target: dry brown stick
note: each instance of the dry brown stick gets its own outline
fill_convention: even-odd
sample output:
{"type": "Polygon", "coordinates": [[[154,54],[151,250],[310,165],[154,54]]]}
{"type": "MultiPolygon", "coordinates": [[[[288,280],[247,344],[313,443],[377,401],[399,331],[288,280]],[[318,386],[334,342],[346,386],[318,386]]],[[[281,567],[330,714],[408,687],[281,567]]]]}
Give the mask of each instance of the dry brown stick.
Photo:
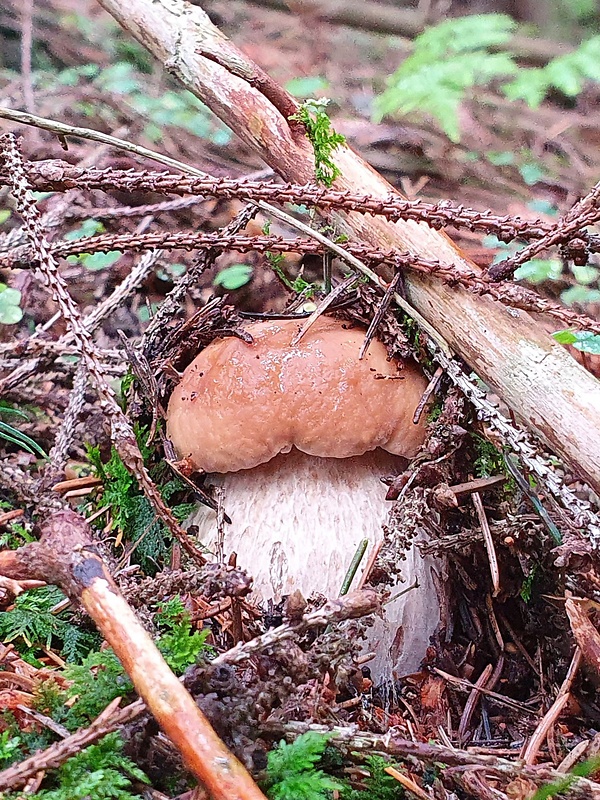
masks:
{"type": "Polygon", "coordinates": [[[500,590],[500,576],[497,556],[493,539],[481,497],[478,491],[472,492],[472,499],[482,531],[487,554],[488,558],[493,587],[492,596],[496,597],[500,590]]]}
{"type": "Polygon", "coordinates": [[[247,642],[240,642],[234,647],[213,660],[211,664],[237,664],[286,640],[293,638],[303,631],[348,619],[359,618],[375,612],[380,608],[380,600],[378,595],[375,591],[368,589],[354,591],[336,599],[331,599],[322,607],[303,616],[298,622],[286,623],[271,629],[247,642]]]}
{"type": "MultiPolygon", "coordinates": [[[[406,279],[408,301],[489,385],[496,387],[505,402],[562,457],[594,486],[600,488],[600,384],[556,343],[527,314],[510,312],[486,297],[474,297],[460,287],[451,288],[428,276],[409,274],[406,279]]],[[[253,74],[255,65],[214,26],[203,11],[180,0],[133,0],[125,4],[118,0],[100,0],[100,4],[176,75],[252,148],[286,179],[297,183],[314,182],[314,152],[307,139],[300,139],[266,96],[239,77],[239,64],[246,65],[246,74],[253,74]],[[209,50],[219,52],[219,65],[199,54],[209,50]],[[230,74],[222,65],[232,64],[230,74]]],[[[396,249],[451,264],[459,270],[478,271],[448,238],[422,224],[404,221],[394,224],[380,218],[368,218],[362,215],[336,213],[332,215],[342,231],[380,249],[396,249]]],[[[336,189],[360,191],[381,198],[395,193],[391,186],[346,146],[336,149],[333,157],[342,175],[335,182],[336,189]]],[[[388,283],[394,270],[383,264],[378,270],[388,283]]]]}
{"type": "Polygon", "coordinates": [[[190,771],[206,786],[216,800],[265,800],[264,796],[240,762],[230,753],[218,737],[192,698],[169,668],[150,637],[120,593],[95,550],[90,527],[81,516],[69,509],[52,513],[44,525],[39,542],[27,545],[15,551],[0,551],[0,573],[15,577],[22,574],[59,585],[72,600],[78,600],[88,612],[130,676],[136,690],[161,727],[181,754],[190,771]]]}
{"type": "Polygon", "coordinates": [[[600,634],[587,613],[591,602],[568,596],[564,605],[575,640],[589,669],[594,673],[593,680],[597,682],[600,675],[600,634]]]}
{"type": "Polygon", "coordinates": [[[421,800],[431,800],[431,795],[427,794],[413,779],[405,775],[395,768],[390,766],[389,766],[384,769],[384,771],[400,783],[406,790],[408,792],[421,800]]]}
{"type": "Polygon", "coordinates": [[[73,384],[68,403],[60,427],[49,455],[49,460],[44,469],[39,483],[40,491],[44,491],[57,481],[60,476],[64,472],[64,468],[75,433],[78,421],[84,406],[87,383],[87,371],[84,363],[80,362],[75,373],[73,384]]]}
{"type": "MultiPolygon", "coordinates": [[[[504,242],[515,238],[540,239],[555,231],[556,225],[539,219],[531,220],[515,215],[495,215],[486,210],[480,210],[451,203],[445,200],[433,203],[418,199],[408,200],[396,195],[378,198],[352,191],[341,191],[314,184],[299,185],[270,181],[258,182],[246,177],[236,179],[206,175],[199,177],[194,174],[144,170],[137,171],[108,168],[84,168],[56,160],[30,162],[27,166],[28,176],[34,189],[44,191],[66,191],[76,187],[81,190],[100,189],[104,191],[143,192],[196,196],[199,203],[206,196],[257,202],[261,200],[281,205],[286,203],[303,204],[328,209],[332,208],[384,216],[393,221],[401,219],[426,222],[435,228],[454,227],[494,234],[504,242]]],[[[120,210],[113,207],[100,208],[90,207],[69,210],[69,217],[88,215],[93,218],[117,214],[120,210]]],[[[163,209],[163,204],[120,208],[121,214],[140,213],[154,213],[163,209]]],[[[56,123],[51,120],[26,116],[24,121],[35,119],[36,123],[52,129],[56,123]]],[[[0,172],[0,186],[8,181],[8,177],[0,172]]],[[[186,205],[194,199],[185,197],[186,205]]],[[[0,118],[5,110],[0,109],[0,118]]]]}
{"type": "Polygon", "coordinates": [[[551,728],[556,722],[565,706],[569,700],[571,687],[579,668],[582,658],[582,652],[580,648],[576,647],[566,676],[562,684],[555,700],[540,722],[530,739],[522,754],[522,759],[525,764],[531,765],[535,763],[539,751],[551,728]]]}
{"type": "MultiPolygon", "coordinates": [[[[496,230],[501,239],[524,235],[540,238],[554,229],[539,221],[528,223],[518,218],[507,217],[497,218],[489,214],[459,207],[454,209],[443,203],[414,205],[415,201],[407,201],[399,196],[376,197],[365,195],[359,196],[348,191],[337,192],[310,185],[299,187],[282,186],[277,184],[249,184],[245,191],[241,181],[231,181],[223,187],[224,179],[216,179],[194,168],[157,153],[89,129],[78,128],[10,109],[0,108],[0,118],[4,117],[66,135],[76,135],[93,140],[111,140],[115,146],[141,153],[162,163],[173,165],[195,177],[191,179],[167,173],[145,173],[125,177],[124,191],[139,187],[149,189],[153,183],[156,191],[205,190],[211,194],[222,188],[226,196],[270,197],[278,202],[290,201],[294,192],[310,195],[309,202],[368,213],[383,213],[387,207],[390,220],[398,219],[428,222],[436,229],[447,224],[464,224],[472,230],[480,226],[496,230]],[[273,197],[274,190],[281,195],[273,197]]],[[[557,319],[564,326],[600,333],[598,322],[550,300],[523,286],[511,284],[496,285],[477,278],[475,274],[453,270],[451,275],[432,262],[432,268],[425,272],[436,272],[452,283],[466,287],[475,294],[486,295],[514,308],[546,314],[557,319]]],[[[63,183],[76,185],[75,174],[81,174],[87,188],[116,186],[120,184],[121,170],[98,170],[94,182],[85,177],[90,171],[61,165],[55,168],[52,162],[39,167],[40,174],[48,174],[48,181],[63,187],[58,177],[65,176],[63,183]]],[[[293,228],[304,231],[381,284],[381,280],[350,255],[348,251],[279,209],[259,199],[251,199],[256,207],[282,219],[293,228]]],[[[435,332],[423,317],[396,293],[393,299],[435,340],[435,332]]],[[[403,254],[400,263],[389,257],[380,259],[401,268],[417,268],[417,264],[406,263],[408,254],[403,254]]],[[[19,251],[13,250],[3,261],[10,266],[18,257],[19,251]]],[[[33,165],[27,174],[36,176],[37,165],[33,165]]],[[[580,237],[587,238],[584,230],[580,237]]]]}
{"type": "Polygon", "coordinates": [[[132,427],[119,406],[115,393],[103,374],[97,347],[82,321],[81,314],[68,290],[39,219],[39,214],[28,186],[22,158],[12,134],[6,134],[0,137],[0,146],[3,150],[0,157],[8,167],[13,183],[12,190],[18,210],[22,217],[30,240],[39,260],[39,270],[45,283],[59,307],[78,347],[90,377],[98,393],[101,407],[110,423],[113,442],[125,466],[136,478],[144,493],[157,513],[191,557],[200,563],[205,563],[205,558],[180,525],[170,508],[166,504],[150,477],[139,449],[132,427]]]}
{"type": "Polygon", "coordinates": [[[492,665],[488,664],[483,670],[479,677],[476,681],[473,689],[468,698],[463,711],[458,730],[458,740],[461,745],[465,742],[466,736],[471,719],[480,698],[480,689],[486,686],[493,671],[492,665]]]}

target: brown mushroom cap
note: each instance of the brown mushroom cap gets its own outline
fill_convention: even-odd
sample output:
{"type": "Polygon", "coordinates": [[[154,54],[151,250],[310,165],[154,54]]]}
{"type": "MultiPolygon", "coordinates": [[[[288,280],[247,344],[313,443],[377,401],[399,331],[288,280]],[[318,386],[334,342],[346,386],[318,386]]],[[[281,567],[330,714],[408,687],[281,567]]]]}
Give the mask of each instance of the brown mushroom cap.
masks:
{"type": "Polygon", "coordinates": [[[197,469],[209,472],[231,472],[254,467],[293,447],[316,456],[342,458],[359,455],[379,447],[397,455],[414,456],[425,439],[425,413],[417,426],[411,420],[427,384],[426,379],[412,363],[388,361],[385,346],[375,339],[363,360],[357,358],[364,338],[364,331],[332,318],[320,317],[296,346],[290,342],[301,326],[296,320],[257,322],[246,327],[254,342],[248,344],[234,337],[214,341],[189,365],[171,397],[168,408],[167,433],[180,457],[190,459],[197,469]]]}

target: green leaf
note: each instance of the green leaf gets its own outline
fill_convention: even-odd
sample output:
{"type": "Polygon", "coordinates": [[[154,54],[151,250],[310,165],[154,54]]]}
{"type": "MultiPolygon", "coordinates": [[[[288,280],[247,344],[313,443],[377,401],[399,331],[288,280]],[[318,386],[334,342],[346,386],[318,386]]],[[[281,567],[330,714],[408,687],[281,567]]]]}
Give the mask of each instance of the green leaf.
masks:
{"type": "MultiPolygon", "coordinates": [[[[30,437],[7,423],[0,421],[0,438],[15,444],[30,453],[39,455],[43,458],[48,458],[43,449],[30,437]]],[[[5,411],[9,411],[9,409],[0,409],[0,412],[5,411]]],[[[14,414],[16,410],[10,409],[14,414]]]]}
{"type": "Polygon", "coordinates": [[[0,612],[0,636],[4,642],[15,642],[19,648],[25,643],[26,647],[39,646],[51,647],[53,636],[61,637],[65,623],[56,615],[52,614],[52,609],[60,600],[64,599],[64,594],[55,586],[45,586],[22,593],[17,597],[13,607],[10,611],[0,612]]]}
{"type": "Polygon", "coordinates": [[[491,38],[496,41],[495,35],[480,38],[478,46],[467,38],[463,43],[459,33],[455,33],[456,23],[465,23],[468,29],[475,17],[468,17],[446,23],[428,30],[422,36],[427,38],[424,47],[419,44],[420,37],[416,41],[414,51],[388,80],[386,89],[374,102],[374,120],[379,121],[385,116],[397,113],[405,115],[415,111],[429,115],[436,119],[444,131],[452,141],[458,142],[460,137],[458,109],[468,90],[477,85],[484,85],[495,77],[513,75],[518,69],[511,56],[505,53],[489,53],[486,49],[491,38]],[[435,31],[439,33],[441,28],[444,35],[434,47],[432,38],[435,31]],[[456,43],[452,36],[447,42],[445,34],[450,31],[460,39],[456,43]]]}
{"type": "Polygon", "coordinates": [[[99,742],[86,748],[60,766],[56,774],[57,788],[45,790],[30,796],[32,800],[108,800],[137,800],[140,796],[138,792],[133,790],[132,780],[147,784],[149,780],[134,762],[123,754],[124,743],[118,733],[110,733],[99,742]]]}
{"type": "Polygon", "coordinates": [[[521,70],[517,75],[514,80],[502,86],[502,91],[510,101],[522,100],[531,108],[538,108],[545,97],[549,87],[549,82],[543,70],[541,69],[530,69],[526,70],[521,70]]]}
{"type": "Polygon", "coordinates": [[[238,289],[249,283],[252,277],[253,269],[250,265],[241,263],[236,263],[220,271],[213,281],[213,285],[220,286],[229,291],[233,291],[238,289]]]}
{"type": "Polygon", "coordinates": [[[577,350],[595,355],[600,355],[600,336],[590,331],[578,331],[564,330],[553,333],[553,337],[559,344],[565,344],[574,346],[577,350]]]}
{"type": "Polygon", "coordinates": [[[130,94],[141,89],[140,84],[135,75],[135,71],[132,65],[126,62],[121,61],[107,67],[103,68],[95,82],[105,91],[123,94],[130,94]]]}
{"type": "Polygon", "coordinates": [[[0,225],[5,223],[10,217],[11,213],[10,209],[1,209],[0,212],[0,225]]]}
{"type": "Polygon", "coordinates": [[[23,310],[17,305],[9,305],[3,306],[0,300],[0,323],[2,324],[11,325],[19,323],[23,317],[23,310]]]}
{"type": "Polygon", "coordinates": [[[7,324],[16,324],[23,318],[23,312],[19,305],[21,300],[21,292],[13,288],[7,286],[4,283],[0,283],[0,323],[7,324]]]}
{"type": "Polygon", "coordinates": [[[535,284],[550,280],[558,280],[562,274],[562,264],[560,260],[556,259],[532,259],[521,266],[515,271],[514,276],[515,280],[525,280],[535,284]]]}
{"type": "Polygon", "coordinates": [[[109,267],[118,261],[122,254],[121,251],[110,251],[107,253],[82,254],[81,260],[87,270],[98,271],[109,267]]]}
{"type": "Polygon", "coordinates": [[[577,96],[580,92],[582,88],[584,76],[578,66],[572,59],[562,58],[555,58],[545,67],[544,71],[550,85],[557,89],[567,96],[572,97],[577,96]]]}
{"type": "Polygon", "coordinates": [[[64,237],[66,240],[73,241],[89,236],[93,236],[100,233],[104,233],[105,229],[103,223],[95,219],[87,219],[82,222],[78,228],[66,233],[64,237]]]}
{"type": "Polygon", "coordinates": [[[132,685],[113,650],[90,652],[80,664],[69,664],[64,673],[65,678],[71,682],[67,690],[68,697],[77,698],[69,718],[75,727],[88,723],[100,713],[115,697],[124,696],[132,690],[132,685]]]}
{"type": "Polygon", "coordinates": [[[558,331],[553,333],[552,336],[559,344],[568,345],[574,344],[577,340],[575,333],[569,329],[558,331]]]}
{"type": "Polygon", "coordinates": [[[534,212],[551,216],[557,216],[558,210],[554,204],[547,200],[541,198],[537,198],[527,203],[527,208],[534,212]]]}
{"type": "Polygon", "coordinates": [[[524,164],[519,167],[519,171],[525,183],[530,186],[534,185],[545,178],[545,172],[539,164],[535,163],[527,163],[529,164],[524,164]]]}
{"type": "Polygon", "coordinates": [[[4,767],[10,765],[21,748],[21,738],[18,736],[11,736],[10,730],[5,730],[0,735],[0,767],[4,767]]]}
{"type": "Polygon", "coordinates": [[[475,14],[444,21],[437,25],[428,28],[414,40],[414,55],[410,57],[430,61],[436,60],[452,52],[458,53],[462,52],[485,49],[505,43],[516,27],[516,23],[509,16],[501,14],[475,14]]]}
{"type": "Polygon", "coordinates": [[[515,160],[515,154],[510,151],[501,151],[499,152],[489,151],[486,155],[487,160],[492,164],[496,166],[506,166],[514,164],[515,160]]]}
{"type": "Polygon", "coordinates": [[[600,273],[599,269],[590,265],[572,265],[571,270],[576,280],[580,284],[588,285],[598,280],[600,273]]]}
{"type": "Polygon", "coordinates": [[[301,735],[291,745],[282,740],[268,755],[268,762],[265,781],[269,797],[273,800],[329,800],[332,791],[345,789],[343,785],[326,774],[321,770],[316,768],[322,757],[331,735],[309,731],[301,735]]]}
{"type": "Polygon", "coordinates": [[[570,287],[561,293],[561,299],[566,305],[581,304],[586,304],[600,302],[600,290],[595,289],[591,289],[583,285],[579,284],[570,287]]]}

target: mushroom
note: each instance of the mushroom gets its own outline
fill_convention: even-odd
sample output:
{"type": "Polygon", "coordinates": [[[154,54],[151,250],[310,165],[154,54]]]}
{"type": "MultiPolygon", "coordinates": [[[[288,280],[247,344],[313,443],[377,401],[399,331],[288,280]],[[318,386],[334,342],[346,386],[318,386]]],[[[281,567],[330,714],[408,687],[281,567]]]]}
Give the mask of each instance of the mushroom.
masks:
{"type": "MultiPolygon", "coordinates": [[[[296,320],[257,322],[247,326],[251,344],[234,337],[214,341],[188,366],[169,400],[166,431],[179,457],[212,476],[212,482],[223,487],[225,510],[231,519],[219,544],[216,512],[201,506],[187,522],[198,526],[201,540],[211,552],[218,545],[226,555],[237,553],[237,563],[254,577],[254,599],[277,602],[298,588],[307,597],[316,592],[336,597],[360,540],[368,539],[371,549],[382,539],[387,510],[381,477],[400,470],[418,452],[425,439],[425,422],[413,423],[414,413],[428,382],[413,363],[389,361],[384,344],[374,339],[362,361],[358,357],[365,331],[329,317],[320,317],[297,343],[291,344],[300,327],[296,320]]],[[[381,677],[398,670],[402,675],[417,669],[441,617],[429,558],[423,558],[414,543],[402,563],[403,583],[393,589],[392,597],[411,585],[418,584],[384,606],[384,617],[370,630],[368,647],[376,652],[371,673],[381,677]]]]}

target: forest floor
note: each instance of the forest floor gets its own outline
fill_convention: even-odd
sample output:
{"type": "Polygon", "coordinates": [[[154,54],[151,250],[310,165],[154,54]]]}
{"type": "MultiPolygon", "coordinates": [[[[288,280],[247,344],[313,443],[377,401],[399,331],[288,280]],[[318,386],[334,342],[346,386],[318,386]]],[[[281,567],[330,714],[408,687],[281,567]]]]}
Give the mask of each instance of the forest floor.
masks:
{"type": "MultiPolygon", "coordinates": [[[[177,374],[222,330],[237,330],[253,315],[290,312],[301,287],[305,311],[322,299],[323,256],[305,252],[264,253],[266,246],[235,252],[208,239],[204,247],[141,247],[148,234],[217,234],[237,220],[245,204],[233,194],[161,192],[152,177],[144,188],[129,188],[124,171],[163,170],[148,158],[79,136],[59,137],[45,129],[2,120],[2,132],[15,132],[25,164],[52,159],[54,173],[29,171],[42,222],[53,245],[61,245],[60,273],[93,342],[106,393],[100,404],[63,310],[39,279],[4,166],[0,170],[0,441],[0,545],[12,550],[34,541],[49,509],[70,507],[93,524],[94,538],[117,584],[228,747],[253,772],[272,799],[386,800],[391,797],[513,799],[600,796],[600,707],[597,700],[599,634],[595,626],[600,578],[597,552],[569,509],[518,459],[456,386],[442,376],[425,451],[390,487],[390,542],[400,549],[416,534],[427,534],[426,552],[445,562],[446,612],[419,671],[376,685],[356,645],[365,623],[328,608],[320,625],[306,620],[324,601],[266,610],[248,600],[248,581],[235,564],[213,572],[191,556],[131,473],[108,424],[106,399],[113,391],[135,430],[143,463],[164,502],[182,522],[206,487],[193,484],[164,447],[161,418],[177,374]],[[336,728],[336,737],[305,742],[289,763],[305,794],[297,794],[269,752],[280,739],[336,728]],[[113,187],[103,191],[60,182],[66,165],[119,171],[113,187]],[[129,234],[131,249],[89,252],[77,242],[84,237],[129,234]],[[285,629],[240,662],[228,655],[237,644],[253,642],[279,626],[285,629]]],[[[235,0],[204,3],[214,22],[273,78],[301,98],[327,96],[332,123],[358,153],[410,199],[442,201],[535,223],[553,224],[593,187],[600,171],[600,86],[588,83],[572,100],[553,94],[536,111],[509,101],[491,88],[474,90],[460,107],[460,142],[451,142],[431,118],[415,115],[373,123],[373,101],[410,46],[400,38],[328,24],[306,10],[294,15],[235,0]]],[[[114,705],[102,719],[104,752],[76,743],[56,753],[57,744],[90,725],[117,697],[135,701],[131,684],[89,617],[54,587],[0,582],[0,788],[14,798],[22,787],[39,798],[109,797],[108,783],[120,797],[201,798],[178,753],[143,709],[121,719],[114,705]]],[[[184,92],[93,3],[57,0],[35,3],[31,73],[21,73],[20,2],[10,0],[3,35],[0,106],[111,134],[220,178],[278,179],[199,102],[184,92]]],[[[600,322],[600,270],[596,253],[578,267],[562,253],[547,251],[521,269],[520,282],[569,311],[600,322]]],[[[519,246],[478,229],[449,225],[446,231],[480,268],[519,246]]],[[[597,515],[599,502],[593,491],[540,446],[536,454],[580,509],[597,515]]],[[[437,367],[405,318],[388,311],[380,334],[387,345],[402,342],[432,377],[437,367]]],[[[342,317],[369,325],[382,295],[361,282],[338,297],[335,309],[342,317]]],[[[260,212],[246,222],[245,232],[254,237],[297,235],[288,226],[260,212]]],[[[600,355],[571,350],[598,377],[600,355]]],[[[390,577],[380,563],[370,572],[371,583],[383,589],[390,577]]],[[[484,397],[517,424],[500,398],[485,387],[484,397]]],[[[538,315],[549,334],[570,325],[538,315]]],[[[299,203],[287,209],[314,224],[299,203]]],[[[336,260],[333,283],[338,285],[345,271],[336,260]]]]}

